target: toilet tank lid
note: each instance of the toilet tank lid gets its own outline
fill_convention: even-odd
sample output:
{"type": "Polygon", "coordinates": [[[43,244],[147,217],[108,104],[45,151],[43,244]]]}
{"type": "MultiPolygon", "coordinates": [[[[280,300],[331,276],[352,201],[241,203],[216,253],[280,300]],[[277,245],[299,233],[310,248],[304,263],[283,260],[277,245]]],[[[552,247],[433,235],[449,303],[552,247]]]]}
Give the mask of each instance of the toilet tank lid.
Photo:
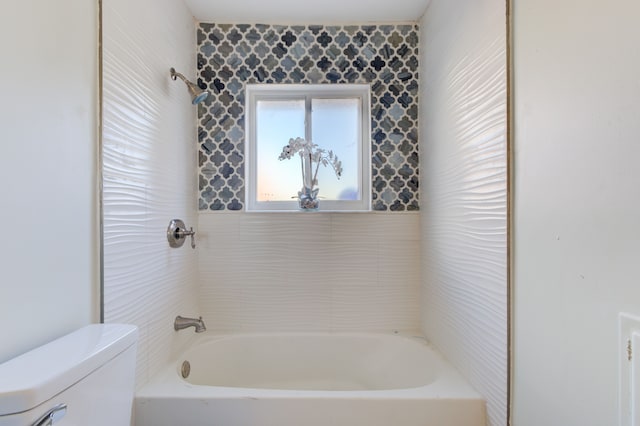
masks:
{"type": "Polygon", "coordinates": [[[46,401],[85,377],[137,342],[138,331],[136,326],[123,324],[91,324],[10,360],[0,365],[0,416],[26,411],[46,401]]]}

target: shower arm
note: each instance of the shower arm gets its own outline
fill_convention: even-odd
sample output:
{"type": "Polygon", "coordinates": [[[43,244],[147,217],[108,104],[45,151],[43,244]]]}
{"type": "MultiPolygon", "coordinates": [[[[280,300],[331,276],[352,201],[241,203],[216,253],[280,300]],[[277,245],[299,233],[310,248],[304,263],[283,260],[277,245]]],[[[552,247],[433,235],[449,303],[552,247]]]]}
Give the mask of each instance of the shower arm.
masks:
{"type": "Polygon", "coordinates": [[[171,68],[170,69],[170,73],[172,80],[176,81],[178,77],[184,82],[186,83],[188,81],[184,75],[179,72],[177,72],[173,67],[171,68]]]}
{"type": "Polygon", "coordinates": [[[170,75],[171,79],[175,81],[179,78],[184,82],[191,97],[191,103],[194,105],[198,104],[204,100],[211,94],[207,91],[202,89],[196,84],[190,81],[182,74],[178,72],[172,67],[170,70],[170,75]]]}

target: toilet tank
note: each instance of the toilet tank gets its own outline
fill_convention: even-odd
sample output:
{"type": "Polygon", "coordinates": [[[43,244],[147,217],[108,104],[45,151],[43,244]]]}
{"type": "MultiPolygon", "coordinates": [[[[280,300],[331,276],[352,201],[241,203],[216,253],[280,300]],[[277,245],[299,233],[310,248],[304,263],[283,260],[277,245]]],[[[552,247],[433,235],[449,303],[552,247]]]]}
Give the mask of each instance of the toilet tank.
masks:
{"type": "Polygon", "coordinates": [[[138,334],[136,326],[119,324],[92,324],[4,363],[0,365],[0,426],[54,425],[59,426],[126,426],[131,424],[131,420],[135,375],[136,349],[138,334]],[[41,421],[49,415],[49,420],[41,421]]]}

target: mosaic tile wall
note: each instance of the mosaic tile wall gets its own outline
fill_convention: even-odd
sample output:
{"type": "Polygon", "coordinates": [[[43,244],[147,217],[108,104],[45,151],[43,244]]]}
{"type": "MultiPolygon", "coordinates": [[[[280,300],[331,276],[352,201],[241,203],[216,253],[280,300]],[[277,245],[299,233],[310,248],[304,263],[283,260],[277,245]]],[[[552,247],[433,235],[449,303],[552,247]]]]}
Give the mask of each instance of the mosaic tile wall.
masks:
{"type": "Polygon", "coordinates": [[[213,94],[198,108],[199,170],[199,207],[200,211],[240,210],[244,208],[244,123],[245,83],[371,83],[372,145],[372,209],[378,211],[414,211],[419,209],[418,198],[419,165],[418,144],[418,27],[414,25],[304,26],[224,24],[200,23],[197,30],[198,58],[198,85],[213,94]]]}

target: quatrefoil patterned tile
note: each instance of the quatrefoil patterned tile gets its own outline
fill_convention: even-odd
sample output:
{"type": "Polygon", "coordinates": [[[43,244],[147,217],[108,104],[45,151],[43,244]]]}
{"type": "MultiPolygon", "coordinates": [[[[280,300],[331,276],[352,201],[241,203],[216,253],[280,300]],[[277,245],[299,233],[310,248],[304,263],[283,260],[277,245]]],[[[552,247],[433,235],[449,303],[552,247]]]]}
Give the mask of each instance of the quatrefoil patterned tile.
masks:
{"type": "Polygon", "coordinates": [[[212,94],[206,101],[198,106],[199,170],[199,210],[244,210],[244,189],[245,85],[251,83],[310,83],[317,84],[370,83],[372,88],[371,123],[372,163],[372,209],[379,211],[418,211],[419,154],[418,149],[418,28],[414,25],[298,25],[230,24],[200,23],[197,30],[198,54],[198,85],[212,94]]]}

